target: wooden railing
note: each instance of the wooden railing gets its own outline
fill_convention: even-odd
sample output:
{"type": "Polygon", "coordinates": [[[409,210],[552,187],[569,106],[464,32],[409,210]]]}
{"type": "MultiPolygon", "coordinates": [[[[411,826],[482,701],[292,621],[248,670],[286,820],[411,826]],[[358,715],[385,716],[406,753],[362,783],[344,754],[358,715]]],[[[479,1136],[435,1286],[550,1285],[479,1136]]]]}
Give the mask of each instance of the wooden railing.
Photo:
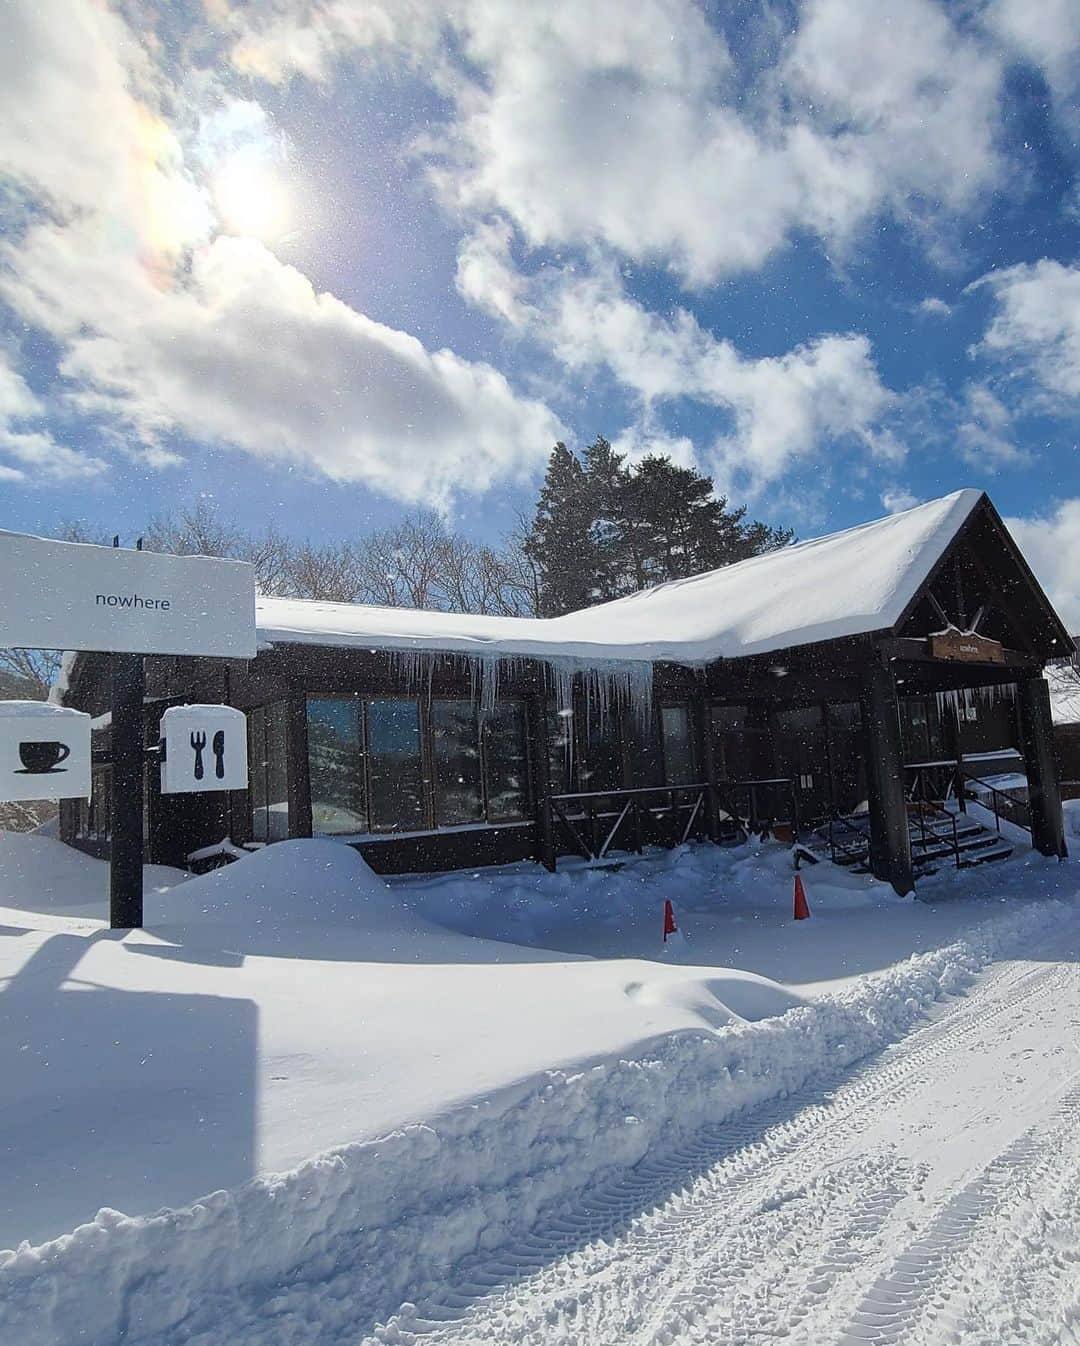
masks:
{"type": "Polygon", "coordinates": [[[596,861],[606,857],[619,836],[631,844],[622,848],[641,853],[644,843],[644,825],[647,820],[666,816],[678,819],[680,814],[686,814],[679,838],[679,845],[687,840],[699,819],[705,817],[711,788],[708,783],[565,793],[550,796],[548,801],[552,824],[561,824],[585,860],[596,861]]]}

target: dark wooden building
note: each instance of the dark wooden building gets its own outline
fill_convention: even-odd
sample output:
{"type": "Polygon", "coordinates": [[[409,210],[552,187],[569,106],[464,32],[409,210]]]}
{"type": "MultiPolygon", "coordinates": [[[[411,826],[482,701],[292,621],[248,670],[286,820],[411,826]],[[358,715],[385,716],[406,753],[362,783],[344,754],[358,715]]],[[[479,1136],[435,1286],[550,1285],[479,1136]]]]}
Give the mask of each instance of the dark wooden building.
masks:
{"type": "Polygon", "coordinates": [[[1056,753],[1061,777],[1062,797],[1069,799],[1080,798],[1080,653],[1074,652],[1070,658],[1049,666],[1046,671],[1050,692],[1056,753]]]}
{"type": "MultiPolygon", "coordinates": [[[[552,866],[561,853],[596,854],[731,832],[732,819],[784,831],[843,817],[865,818],[871,868],[905,894],[913,887],[910,821],[914,782],[941,767],[977,772],[997,757],[1027,777],[1034,844],[1047,855],[1065,853],[1045,665],[1071,650],[1070,638],[985,494],[964,490],[906,513],[552,620],[482,617],[265,598],[258,601],[259,654],[251,662],[148,657],[145,731],[152,746],[163,708],[185,702],[225,702],[248,713],[250,780],[246,792],[162,797],[155,766],[147,764],[145,828],[152,860],[176,864],[228,837],[236,847],[327,834],[356,845],[380,872],[460,868],[534,858],[552,866]]],[[[62,808],[62,836],[101,854],[108,845],[109,660],[80,654],[65,666],[64,701],[96,715],[94,800],[62,808]]]]}

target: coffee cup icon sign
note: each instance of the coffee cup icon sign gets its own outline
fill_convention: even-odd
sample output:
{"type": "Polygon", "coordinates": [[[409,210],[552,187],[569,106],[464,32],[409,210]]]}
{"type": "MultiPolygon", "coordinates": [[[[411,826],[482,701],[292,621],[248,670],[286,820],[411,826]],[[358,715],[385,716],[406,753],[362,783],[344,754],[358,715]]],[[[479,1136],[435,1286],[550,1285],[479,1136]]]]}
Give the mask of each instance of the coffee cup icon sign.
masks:
{"type": "Polygon", "coordinates": [[[17,774],[45,774],[66,771],[65,767],[60,766],[70,755],[71,749],[68,745],[59,741],[27,741],[19,743],[19,756],[23,766],[21,770],[17,770],[17,774]]]}

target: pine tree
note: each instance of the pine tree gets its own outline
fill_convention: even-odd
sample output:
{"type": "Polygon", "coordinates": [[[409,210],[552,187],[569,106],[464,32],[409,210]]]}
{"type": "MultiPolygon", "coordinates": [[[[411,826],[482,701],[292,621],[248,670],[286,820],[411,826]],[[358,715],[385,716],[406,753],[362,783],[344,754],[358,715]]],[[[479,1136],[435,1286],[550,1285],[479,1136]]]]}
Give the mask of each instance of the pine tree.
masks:
{"type": "Polygon", "coordinates": [[[631,475],[625,466],[625,456],[616,452],[604,437],[598,436],[583,452],[583,466],[593,514],[592,530],[596,555],[596,601],[607,601],[643,587],[644,581],[631,520],[627,508],[627,494],[631,484],[631,475]]]}
{"type": "Polygon", "coordinates": [[[539,572],[540,615],[556,615],[622,596],[661,582],[699,574],[787,544],[793,534],[757,521],[746,522],[746,507],[729,508],[726,496],[715,496],[712,479],[692,469],[680,466],[664,455],[648,455],[632,468],[602,435],[585,449],[582,462],[561,442],[553,450],[534,518],[522,549],[539,572]]]}
{"type": "Polygon", "coordinates": [[[630,512],[636,518],[639,543],[645,553],[644,566],[650,583],[696,575],[785,544],[791,540],[791,531],[774,529],[760,523],[745,523],[746,508],[729,509],[726,497],[715,495],[712,479],[692,469],[680,466],[664,455],[649,455],[633,470],[627,499],[630,512]]]}
{"type": "Polygon", "coordinates": [[[522,548],[539,570],[540,616],[552,616],[586,607],[597,601],[598,556],[595,529],[594,499],[581,463],[563,442],[558,442],[552,451],[533,521],[522,548]]]}

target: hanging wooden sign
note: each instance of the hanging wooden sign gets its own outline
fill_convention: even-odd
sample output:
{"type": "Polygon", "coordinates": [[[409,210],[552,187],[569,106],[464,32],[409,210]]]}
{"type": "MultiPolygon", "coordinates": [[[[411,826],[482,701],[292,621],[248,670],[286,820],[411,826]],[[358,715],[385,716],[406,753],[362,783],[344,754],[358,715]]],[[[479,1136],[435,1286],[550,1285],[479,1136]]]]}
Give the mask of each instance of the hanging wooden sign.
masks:
{"type": "Polygon", "coordinates": [[[1005,652],[1002,643],[977,634],[951,630],[930,636],[930,650],[933,657],[945,660],[997,664],[1005,663],[1005,652]]]}

